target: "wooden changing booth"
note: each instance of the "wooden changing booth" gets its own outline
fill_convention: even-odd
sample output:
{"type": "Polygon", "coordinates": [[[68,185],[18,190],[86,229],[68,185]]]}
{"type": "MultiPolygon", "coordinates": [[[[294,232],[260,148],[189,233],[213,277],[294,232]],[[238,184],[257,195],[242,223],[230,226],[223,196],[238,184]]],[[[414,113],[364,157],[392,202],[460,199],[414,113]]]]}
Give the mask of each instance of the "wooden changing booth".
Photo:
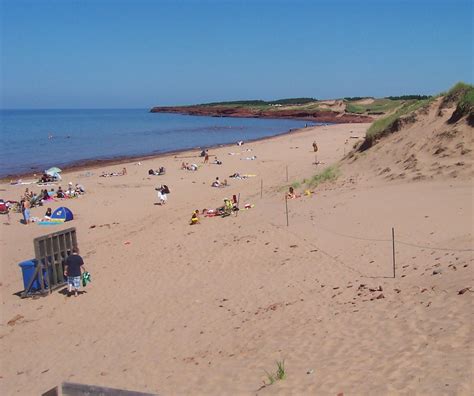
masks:
{"type": "Polygon", "coordinates": [[[34,239],[34,246],[35,258],[37,265],[33,276],[22,294],[22,298],[35,294],[40,294],[44,295],[66,284],[66,280],[64,276],[64,264],[65,260],[72,252],[72,248],[77,245],[77,237],[75,227],[48,234],[34,239]],[[39,283],[39,290],[32,292],[32,286],[36,279],[39,283]]]}

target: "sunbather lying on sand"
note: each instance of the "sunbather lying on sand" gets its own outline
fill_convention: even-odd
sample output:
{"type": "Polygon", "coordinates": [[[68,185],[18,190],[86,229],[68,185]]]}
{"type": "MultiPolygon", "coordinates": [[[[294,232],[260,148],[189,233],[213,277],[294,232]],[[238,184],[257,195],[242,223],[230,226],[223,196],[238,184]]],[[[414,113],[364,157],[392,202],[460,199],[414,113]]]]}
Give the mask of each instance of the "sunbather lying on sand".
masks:
{"type": "Polygon", "coordinates": [[[105,172],[105,171],[98,177],[109,177],[118,176],[122,176],[125,174],[121,172],[105,172]]]}
{"type": "Polygon", "coordinates": [[[166,171],[164,167],[161,167],[157,170],[149,169],[148,174],[151,175],[163,175],[167,172],[166,171]]]}

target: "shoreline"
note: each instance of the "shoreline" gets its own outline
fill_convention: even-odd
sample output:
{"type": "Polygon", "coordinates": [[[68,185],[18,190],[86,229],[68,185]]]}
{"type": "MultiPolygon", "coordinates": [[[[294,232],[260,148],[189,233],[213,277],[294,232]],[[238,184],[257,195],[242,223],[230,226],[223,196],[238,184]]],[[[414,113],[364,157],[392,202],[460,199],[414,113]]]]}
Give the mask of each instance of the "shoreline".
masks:
{"type": "MultiPolygon", "coordinates": [[[[155,153],[135,156],[121,156],[113,158],[83,160],[77,161],[61,167],[63,173],[70,172],[87,170],[88,169],[94,169],[105,166],[113,166],[137,162],[162,158],[170,156],[176,156],[180,154],[196,150],[221,148],[234,146],[236,142],[230,143],[207,146],[201,146],[181,149],[159,153],[155,153]]],[[[0,183],[9,183],[13,180],[34,177],[35,173],[39,179],[38,173],[42,175],[43,169],[36,170],[32,170],[29,172],[23,172],[8,174],[4,176],[0,176],[0,183]]],[[[244,141],[244,143],[263,141],[290,134],[294,134],[305,130],[307,128],[299,128],[295,129],[292,129],[273,135],[244,141]]],[[[308,126],[312,128],[322,127],[328,125],[334,125],[329,123],[319,125],[308,126]]],[[[56,164],[52,164],[49,166],[56,166],[56,164]]]]}

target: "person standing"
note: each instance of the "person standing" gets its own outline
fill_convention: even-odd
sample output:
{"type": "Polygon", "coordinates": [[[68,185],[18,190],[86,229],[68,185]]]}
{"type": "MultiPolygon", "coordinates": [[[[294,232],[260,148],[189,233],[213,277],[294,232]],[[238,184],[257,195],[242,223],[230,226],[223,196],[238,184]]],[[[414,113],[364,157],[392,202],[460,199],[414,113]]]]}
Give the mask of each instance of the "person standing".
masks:
{"type": "Polygon", "coordinates": [[[29,200],[27,198],[23,203],[23,213],[24,221],[25,225],[28,225],[30,222],[30,211],[31,205],[29,200]]]}
{"type": "Polygon", "coordinates": [[[80,286],[84,263],[82,258],[79,254],[79,250],[78,247],[73,247],[72,254],[67,257],[65,263],[64,275],[67,276],[68,290],[68,296],[71,296],[72,290],[74,287],[74,293],[75,297],[77,297],[80,286]]]}

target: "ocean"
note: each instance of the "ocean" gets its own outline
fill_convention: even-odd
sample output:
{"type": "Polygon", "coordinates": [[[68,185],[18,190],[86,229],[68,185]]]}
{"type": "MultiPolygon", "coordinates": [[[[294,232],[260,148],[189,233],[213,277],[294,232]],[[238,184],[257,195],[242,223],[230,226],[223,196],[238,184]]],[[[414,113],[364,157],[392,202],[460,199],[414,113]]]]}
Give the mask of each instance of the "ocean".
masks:
{"type": "Polygon", "coordinates": [[[277,135],[293,129],[316,124],[297,120],[191,116],[162,113],[149,113],[148,109],[128,109],[58,110],[0,110],[1,153],[0,160],[0,177],[11,175],[39,172],[52,166],[65,167],[89,161],[119,159],[151,155],[200,147],[201,148],[277,135]]]}

